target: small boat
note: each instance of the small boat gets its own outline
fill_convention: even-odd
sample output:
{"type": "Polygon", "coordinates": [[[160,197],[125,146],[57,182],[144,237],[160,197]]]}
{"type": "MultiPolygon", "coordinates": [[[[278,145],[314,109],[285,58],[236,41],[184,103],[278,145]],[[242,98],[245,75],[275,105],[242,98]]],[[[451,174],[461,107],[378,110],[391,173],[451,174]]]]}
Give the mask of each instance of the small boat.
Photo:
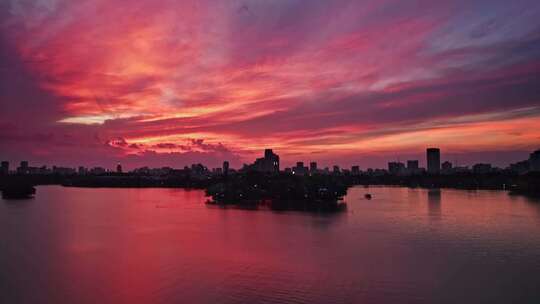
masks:
{"type": "Polygon", "coordinates": [[[368,193],[366,195],[365,193],[365,198],[369,200],[372,199],[372,195],[368,193]]]}

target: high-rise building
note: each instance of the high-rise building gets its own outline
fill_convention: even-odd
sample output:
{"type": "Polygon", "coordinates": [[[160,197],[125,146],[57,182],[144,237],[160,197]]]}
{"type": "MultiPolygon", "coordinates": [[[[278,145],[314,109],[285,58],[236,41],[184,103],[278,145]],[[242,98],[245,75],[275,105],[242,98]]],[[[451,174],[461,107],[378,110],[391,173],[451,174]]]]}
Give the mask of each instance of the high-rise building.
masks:
{"type": "Polygon", "coordinates": [[[2,161],[1,164],[0,170],[0,174],[5,175],[9,174],[9,162],[7,161],[2,161]]]}
{"type": "Polygon", "coordinates": [[[261,172],[272,173],[278,173],[279,171],[279,157],[277,154],[273,153],[272,149],[265,149],[264,157],[256,159],[255,163],[251,166],[248,166],[248,169],[250,169],[261,172]]]}
{"type": "Polygon", "coordinates": [[[510,164],[509,169],[511,171],[520,174],[524,174],[530,171],[530,164],[529,160],[524,160],[526,161],[521,161],[516,163],[510,164]]]}
{"type": "Polygon", "coordinates": [[[406,172],[409,174],[415,175],[420,173],[421,171],[419,167],[419,161],[417,160],[409,160],[408,159],[407,164],[406,172]]]}
{"type": "Polygon", "coordinates": [[[78,174],[80,175],[84,175],[88,174],[88,170],[87,168],[83,166],[79,166],[78,169],[78,174]]]}
{"type": "Polygon", "coordinates": [[[388,169],[389,173],[394,175],[403,174],[405,171],[405,166],[403,163],[399,162],[389,162],[388,165],[388,169]]]}
{"type": "Polygon", "coordinates": [[[224,176],[225,174],[226,176],[229,172],[229,163],[228,161],[224,161],[223,164],[222,168],[224,176]]]}
{"type": "Polygon", "coordinates": [[[341,171],[339,166],[335,165],[333,167],[333,173],[335,174],[339,174],[341,171]]]}
{"type": "Polygon", "coordinates": [[[29,165],[28,161],[22,161],[21,160],[20,165],[17,169],[17,173],[20,174],[28,174],[29,172],[29,165]]]}
{"type": "Polygon", "coordinates": [[[354,175],[360,175],[360,170],[359,166],[355,165],[356,166],[352,166],[351,169],[351,174],[354,175]]]}
{"type": "Polygon", "coordinates": [[[538,150],[530,154],[529,161],[529,167],[530,171],[540,171],[540,150],[538,150]]]}
{"type": "Polygon", "coordinates": [[[269,172],[273,172],[275,173],[279,172],[279,157],[277,154],[273,153],[272,149],[265,149],[265,158],[264,156],[265,162],[265,171],[269,172]]]}
{"type": "Polygon", "coordinates": [[[312,173],[312,174],[317,172],[317,163],[315,162],[311,162],[310,165],[310,173],[312,173]]]}
{"type": "Polygon", "coordinates": [[[438,148],[429,148],[426,150],[427,162],[427,169],[428,173],[432,174],[436,174],[440,173],[441,166],[440,165],[440,149],[438,148]]]}
{"type": "Polygon", "coordinates": [[[306,175],[308,172],[308,168],[304,166],[304,163],[302,162],[297,162],[296,166],[292,168],[292,173],[296,175],[306,175]]]}
{"type": "Polygon", "coordinates": [[[418,170],[419,170],[419,161],[417,160],[408,160],[407,163],[407,168],[410,172],[414,172],[418,170]]]}
{"type": "Polygon", "coordinates": [[[121,173],[123,172],[122,167],[120,163],[118,163],[116,167],[116,173],[121,173]]]}

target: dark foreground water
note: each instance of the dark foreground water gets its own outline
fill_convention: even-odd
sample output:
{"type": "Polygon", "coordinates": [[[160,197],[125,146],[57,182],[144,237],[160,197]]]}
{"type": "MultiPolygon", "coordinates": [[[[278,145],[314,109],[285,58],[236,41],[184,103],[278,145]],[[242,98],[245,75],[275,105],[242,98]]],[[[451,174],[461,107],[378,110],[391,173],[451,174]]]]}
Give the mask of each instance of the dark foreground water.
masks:
{"type": "Polygon", "coordinates": [[[501,192],[469,192],[453,190],[432,191],[401,188],[352,188],[347,196],[348,212],[326,216],[291,212],[228,210],[206,206],[203,192],[172,189],[84,189],[39,186],[36,199],[25,201],[0,201],[0,303],[540,303],[540,205],[521,197],[511,197],[501,192]],[[368,190],[375,197],[371,202],[362,198],[368,190]]]}

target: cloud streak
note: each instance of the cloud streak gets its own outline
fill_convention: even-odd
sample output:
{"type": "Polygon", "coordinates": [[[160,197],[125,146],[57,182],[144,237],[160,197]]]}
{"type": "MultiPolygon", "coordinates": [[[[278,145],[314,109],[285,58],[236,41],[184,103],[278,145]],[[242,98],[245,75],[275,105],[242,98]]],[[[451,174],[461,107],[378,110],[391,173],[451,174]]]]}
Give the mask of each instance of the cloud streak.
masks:
{"type": "Polygon", "coordinates": [[[470,151],[528,150],[540,145],[540,132],[534,128],[540,121],[540,5],[534,1],[431,1],[210,1],[112,1],[15,0],[1,3],[0,38],[2,94],[0,123],[7,126],[0,135],[0,143],[9,159],[21,154],[51,163],[62,155],[74,152],[73,161],[83,161],[86,153],[100,153],[94,162],[136,158],[162,162],[190,152],[218,164],[220,157],[235,159],[237,165],[252,158],[264,147],[274,147],[291,163],[298,158],[328,160],[354,154],[387,153],[416,153],[429,145],[439,145],[449,152],[470,151]],[[77,152],[62,140],[67,134],[74,144],[86,146],[87,151],[77,152]],[[51,134],[46,142],[40,134],[51,134]],[[22,124],[30,115],[33,121],[22,124]]]}

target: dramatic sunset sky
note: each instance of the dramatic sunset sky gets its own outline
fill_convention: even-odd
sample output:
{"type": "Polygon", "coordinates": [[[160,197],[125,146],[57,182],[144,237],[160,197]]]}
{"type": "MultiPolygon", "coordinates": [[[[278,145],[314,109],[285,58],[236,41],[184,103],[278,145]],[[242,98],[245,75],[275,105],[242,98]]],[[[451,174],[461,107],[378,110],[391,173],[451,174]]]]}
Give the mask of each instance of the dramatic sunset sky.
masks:
{"type": "Polygon", "coordinates": [[[443,158],[466,165],[485,160],[500,165],[526,158],[532,150],[540,148],[540,1],[536,0],[265,0],[138,0],[0,0],[0,158],[16,162],[27,158],[32,165],[113,166],[117,161],[129,168],[144,165],[181,167],[198,161],[214,167],[227,159],[236,167],[261,155],[264,148],[270,147],[280,154],[284,167],[298,160],[317,161],[323,166],[335,164],[383,167],[388,160],[422,158],[427,146],[442,147],[443,158]]]}

